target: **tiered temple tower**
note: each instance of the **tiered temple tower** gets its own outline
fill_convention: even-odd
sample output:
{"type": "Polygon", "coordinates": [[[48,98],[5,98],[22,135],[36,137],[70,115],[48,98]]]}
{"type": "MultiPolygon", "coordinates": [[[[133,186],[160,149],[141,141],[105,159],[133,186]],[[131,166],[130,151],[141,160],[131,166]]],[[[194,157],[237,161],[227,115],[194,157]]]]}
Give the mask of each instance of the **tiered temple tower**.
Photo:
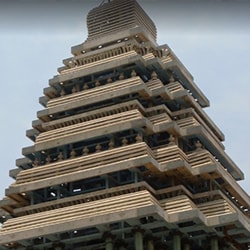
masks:
{"type": "Polygon", "coordinates": [[[15,181],[6,190],[6,197],[0,202],[2,227],[0,231],[0,249],[68,250],[73,249],[102,250],[123,249],[148,250],[161,249],[186,250],[199,249],[224,250],[228,249],[247,250],[250,244],[249,195],[238,185],[237,181],[243,179],[243,174],[225,152],[222,142],[224,138],[223,134],[203,110],[210,103],[195,83],[191,75],[167,45],[158,45],[156,41],[156,26],[135,0],[115,0],[106,2],[90,11],[87,18],[88,30],[88,37],[85,42],[72,48],[73,57],[63,60],[64,66],[58,69],[59,73],[50,80],[39,102],[45,107],[37,113],[38,120],[33,121],[31,130],[27,130],[27,135],[33,142],[32,146],[23,149],[24,158],[17,160],[17,168],[10,171],[10,175],[15,181]]]}

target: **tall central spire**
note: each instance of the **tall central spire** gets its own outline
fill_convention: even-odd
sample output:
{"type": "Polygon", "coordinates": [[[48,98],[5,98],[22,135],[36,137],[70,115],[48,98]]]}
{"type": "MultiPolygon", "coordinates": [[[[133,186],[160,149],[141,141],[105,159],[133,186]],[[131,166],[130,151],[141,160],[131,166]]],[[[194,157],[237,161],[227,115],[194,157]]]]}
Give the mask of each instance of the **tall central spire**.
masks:
{"type": "Polygon", "coordinates": [[[106,2],[110,3],[110,2],[114,0],[103,0],[101,4],[102,4],[106,2]]]}
{"type": "Polygon", "coordinates": [[[102,0],[101,4],[100,5],[100,6],[107,2],[108,2],[108,3],[112,1],[113,0],[102,0]]]}
{"type": "Polygon", "coordinates": [[[87,17],[88,35],[88,40],[92,40],[97,39],[101,37],[116,33],[120,31],[126,30],[137,27],[143,27],[152,37],[156,42],[156,37],[157,33],[155,25],[150,18],[135,0],[109,0],[107,1],[103,1],[101,5],[95,8],[90,11],[87,17]]]}

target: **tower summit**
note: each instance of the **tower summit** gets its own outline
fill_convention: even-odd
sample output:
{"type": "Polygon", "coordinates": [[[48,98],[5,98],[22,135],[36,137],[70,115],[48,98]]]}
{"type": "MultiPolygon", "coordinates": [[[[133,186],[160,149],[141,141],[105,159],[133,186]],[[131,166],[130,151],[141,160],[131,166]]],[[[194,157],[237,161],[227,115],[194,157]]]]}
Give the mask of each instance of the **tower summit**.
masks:
{"type": "Polygon", "coordinates": [[[88,32],[88,41],[94,40],[108,35],[113,35],[118,37],[121,34],[118,32],[127,32],[137,27],[144,29],[146,33],[152,37],[156,42],[156,28],[153,22],[145,12],[136,1],[132,0],[125,1],[121,0],[116,0],[104,4],[90,11],[87,18],[88,32]]]}
{"type": "Polygon", "coordinates": [[[72,54],[78,54],[83,51],[85,52],[90,49],[92,50],[96,47],[100,48],[115,42],[121,41],[129,37],[138,35],[138,40],[141,39],[140,42],[145,42],[149,41],[155,45],[156,45],[157,31],[154,23],[146,13],[136,1],[132,0],[125,1],[121,0],[115,0],[110,2],[106,2],[95,8],[90,11],[87,17],[88,38],[82,45],[78,46],[72,48],[72,54]]]}
{"type": "Polygon", "coordinates": [[[4,198],[0,202],[2,227],[0,231],[0,249],[72,250],[91,249],[107,250],[120,249],[151,250],[159,248],[179,250],[214,249],[244,250],[249,248],[250,240],[249,208],[250,202],[248,194],[236,182],[244,178],[243,173],[226,153],[223,145],[224,135],[204,111],[204,107],[209,106],[209,101],[196,84],[188,71],[167,45],[158,45],[156,28],[153,22],[135,0],[114,0],[104,2],[99,6],[90,11],[87,17],[88,37],[82,44],[72,47],[72,57],[63,60],[63,66],[58,69],[58,74],[49,80],[49,86],[44,89],[44,95],[39,100],[44,109],[37,111],[37,120],[32,122],[32,128],[26,132],[32,142],[31,146],[23,148],[23,158],[16,160],[17,167],[9,172],[14,181],[6,190],[4,198]]]}

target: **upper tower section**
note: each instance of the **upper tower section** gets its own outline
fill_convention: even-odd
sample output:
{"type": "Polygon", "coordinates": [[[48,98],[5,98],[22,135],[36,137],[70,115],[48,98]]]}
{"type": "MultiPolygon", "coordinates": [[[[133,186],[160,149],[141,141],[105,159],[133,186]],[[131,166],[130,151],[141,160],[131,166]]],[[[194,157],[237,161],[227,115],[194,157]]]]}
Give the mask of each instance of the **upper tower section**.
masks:
{"type": "Polygon", "coordinates": [[[136,1],[136,0],[112,0],[103,2],[100,6],[96,7],[89,12],[87,18],[88,37],[82,44],[74,46],[71,51],[73,55],[80,55],[83,51],[83,53],[95,50],[96,48],[100,48],[108,46],[117,43],[117,41],[127,40],[133,37],[140,43],[150,42],[150,45],[157,46],[157,31],[156,27],[154,23],[151,19],[136,1]]]}
{"type": "MultiPolygon", "coordinates": [[[[115,0],[106,2],[95,8],[90,11],[87,17],[88,35],[87,41],[92,40],[109,35],[114,34],[118,34],[122,31],[126,31],[133,28],[140,27],[144,28],[147,33],[156,41],[157,33],[156,27],[154,23],[150,18],[135,0],[115,0]]],[[[121,37],[117,37],[118,40],[121,37]]]]}

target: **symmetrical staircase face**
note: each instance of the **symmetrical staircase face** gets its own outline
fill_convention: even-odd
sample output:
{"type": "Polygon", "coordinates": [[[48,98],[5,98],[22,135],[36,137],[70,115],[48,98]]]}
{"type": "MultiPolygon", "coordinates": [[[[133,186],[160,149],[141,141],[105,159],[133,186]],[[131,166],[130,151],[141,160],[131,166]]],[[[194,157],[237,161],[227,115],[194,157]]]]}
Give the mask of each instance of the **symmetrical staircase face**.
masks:
{"type": "Polygon", "coordinates": [[[72,57],[64,60],[64,66],[58,69],[58,74],[49,80],[49,86],[44,89],[44,96],[39,99],[44,108],[37,112],[38,119],[32,122],[32,128],[26,132],[33,144],[23,149],[24,158],[16,160],[17,168],[10,171],[10,175],[15,181],[6,189],[6,197],[0,201],[1,212],[0,249],[133,249],[140,250],[160,247],[167,249],[250,249],[249,195],[243,191],[236,181],[243,179],[243,174],[226,153],[223,145],[224,135],[202,109],[210,104],[200,89],[195,84],[191,75],[166,44],[159,46],[156,42],[156,26],[135,0],[115,0],[106,2],[90,11],[87,20],[89,34],[85,42],[72,48],[72,57]]]}

